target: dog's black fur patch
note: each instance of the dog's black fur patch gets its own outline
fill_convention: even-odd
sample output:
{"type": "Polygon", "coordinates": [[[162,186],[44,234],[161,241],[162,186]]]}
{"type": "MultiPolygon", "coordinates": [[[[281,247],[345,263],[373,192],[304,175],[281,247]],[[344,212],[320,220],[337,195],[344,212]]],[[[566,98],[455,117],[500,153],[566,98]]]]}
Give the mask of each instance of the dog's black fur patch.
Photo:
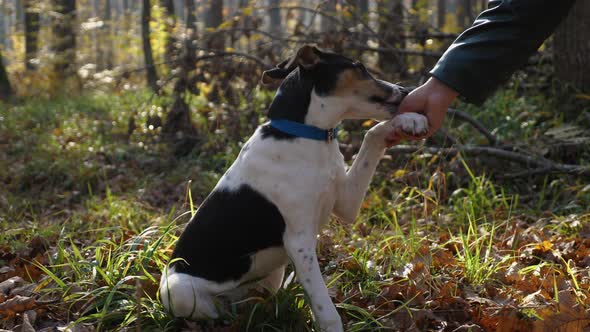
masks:
{"type": "Polygon", "coordinates": [[[261,133],[262,139],[266,138],[271,137],[278,140],[291,140],[297,138],[296,136],[283,132],[273,127],[268,124],[264,124],[266,125],[261,126],[261,133]]]}
{"type": "Polygon", "coordinates": [[[314,87],[314,83],[310,75],[303,75],[301,68],[296,68],[282,82],[269,108],[268,115],[270,119],[280,119],[303,123],[307,114],[311,98],[311,93],[314,87]]]}
{"type": "Polygon", "coordinates": [[[231,191],[223,189],[213,191],[203,203],[189,223],[179,239],[173,252],[172,259],[179,258],[186,260],[172,263],[176,271],[212,281],[221,282],[237,280],[249,271],[252,262],[251,255],[261,250],[273,247],[279,247],[283,245],[283,234],[285,230],[285,223],[283,217],[275,205],[248,185],[243,184],[237,190],[231,191]]]}

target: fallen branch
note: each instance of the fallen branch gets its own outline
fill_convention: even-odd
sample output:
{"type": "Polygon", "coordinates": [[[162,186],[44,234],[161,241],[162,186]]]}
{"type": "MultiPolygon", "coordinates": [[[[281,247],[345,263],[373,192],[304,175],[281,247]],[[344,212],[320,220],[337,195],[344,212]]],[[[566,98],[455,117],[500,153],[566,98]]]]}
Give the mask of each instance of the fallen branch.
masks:
{"type": "Polygon", "coordinates": [[[400,145],[390,148],[388,152],[410,154],[418,152],[422,153],[439,154],[448,155],[462,153],[476,156],[483,155],[517,163],[533,169],[518,173],[502,175],[501,177],[509,178],[510,177],[519,177],[539,174],[560,173],[582,175],[590,175],[590,166],[586,166],[557,163],[543,157],[508,151],[493,147],[461,145],[448,148],[432,147],[400,145]]]}
{"type": "Polygon", "coordinates": [[[449,116],[459,119],[468,123],[481,133],[483,135],[484,135],[489,142],[491,146],[496,146],[499,140],[480,122],[472,117],[467,113],[463,111],[448,108],[448,112],[449,116]]]}

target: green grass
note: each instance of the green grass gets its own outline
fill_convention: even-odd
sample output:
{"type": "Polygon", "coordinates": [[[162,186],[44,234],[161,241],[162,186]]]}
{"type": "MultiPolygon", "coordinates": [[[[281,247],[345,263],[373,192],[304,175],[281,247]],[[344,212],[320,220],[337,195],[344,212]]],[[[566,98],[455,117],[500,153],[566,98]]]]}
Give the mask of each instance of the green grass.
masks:
{"type": "MultiPolygon", "coordinates": [[[[183,227],[229,165],[261,118],[270,93],[257,90],[232,112],[218,105],[209,105],[202,95],[189,99],[199,136],[198,146],[187,156],[177,157],[159,137],[159,129],[144,127],[147,116],[164,115],[168,100],[141,92],[113,96],[89,95],[69,99],[35,100],[14,106],[0,105],[0,259],[1,265],[22,264],[25,278],[35,283],[40,298],[60,300],[50,305],[51,319],[63,325],[91,325],[101,330],[177,331],[195,324],[169,315],[158,301],[157,287],[162,270],[183,227]],[[137,127],[131,135],[127,133],[129,118],[134,116],[137,127]]],[[[348,227],[333,220],[320,237],[319,258],[331,294],[348,331],[433,330],[443,321],[456,328],[462,324],[488,324],[479,315],[459,316],[460,298],[476,307],[467,294],[474,293],[492,301],[505,302],[530,319],[542,318],[543,312],[528,308],[518,309],[525,296],[541,289],[555,302],[559,291],[571,289],[581,303],[588,304],[590,285],[577,252],[558,248],[572,240],[579,249],[585,242],[580,234],[588,230],[590,198],[584,179],[552,176],[529,183],[522,181],[500,182],[478,162],[459,156],[444,161],[437,156],[417,155],[410,157],[395,156],[381,162],[356,224],[348,227]],[[506,278],[507,270],[513,263],[521,267],[522,280],[506,278]],[[540,280],[545,276],[554,276],[555,282],[533,284],[529,290],[522,282],[540,280]],[[539,240],[554,243],[554,248],[546,252],[538,249],[539,240]],[[532,190],[538,195],[527,197],[526,192],[532,190]]],[[[317,331],[301,285],[294,280],[275,295],[255,294],[229,307],[222,320],[197,324],[205,330],[215,327],[244,331],[317,331]]],[[[472,110],[482,122],[499,124],[490,113],[496,112],[510,118],[494,130],[503,140],[533,140],[541,129],[561,120],[537,113],[545,99],[517,97],[514,91],[500,93],[487,104],[488,110],[472,110]],[[536,122],[523,128],[517,115],[526,110],[536,122]]],[[[476,142],[468,129],[459,125],[452,132],[470,142],[476,142]]],[[[346,140],[363,134],[353,125],[341,136],[346,140]]]]}

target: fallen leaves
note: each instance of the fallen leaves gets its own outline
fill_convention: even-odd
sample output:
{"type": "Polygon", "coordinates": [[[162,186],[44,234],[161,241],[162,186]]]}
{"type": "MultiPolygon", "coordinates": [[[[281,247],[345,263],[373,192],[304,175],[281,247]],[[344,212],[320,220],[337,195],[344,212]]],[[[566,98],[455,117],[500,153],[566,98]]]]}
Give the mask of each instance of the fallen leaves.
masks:
{"type": "Polygon", "coordinates": [[[534,325],[534,332],[552,332],[556,331],[561,332],[584,332],[586,327],[590,326],[590,311],[586,310],[577,300],[573,293],[568,290],[563,290],[558,293],[559,302],[550,308],[541,311],[541,320],[536,321],[534,325]]]}
{"type": "Polygon", "coordinates": [[[18,287],[23,285],[24,281],[21,277],[17,276],[14,276],[0,283],[0,302],[3,302],[6,298],[7,295],[9,295],[10,291],[18,287]],[[4,296],[4,299],[1,297],[4,296]]]}
{"type": "Polygon", "coordinates": [[[26,297],[18,295],[10,299],[9,299],[2,303],[0,303],[0,316],[3,319],[11,318],[20,313],[33,309],[36,305],[35,299],[30,297],[26,297]]]}

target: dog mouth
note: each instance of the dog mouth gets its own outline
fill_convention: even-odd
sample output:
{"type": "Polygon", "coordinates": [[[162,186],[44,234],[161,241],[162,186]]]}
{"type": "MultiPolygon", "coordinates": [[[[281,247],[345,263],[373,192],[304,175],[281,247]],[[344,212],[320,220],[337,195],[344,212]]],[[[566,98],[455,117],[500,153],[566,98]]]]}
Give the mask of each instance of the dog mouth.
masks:
{"type": "Polygon", "coordinates": [[[403,99],[403,97],[399,98],[396,99],[398,100],[392,101],[391,99],[387,99],[379,96],[373,96],[369,98],[371,102],[379,104],[382,107],[389,113],[393,115],[397,112],[400,105],[403,99]]]}
{"type": "Polygon", "coordinates": [[[385,106],[392,106],[396,107],[400,105],[403,98],[401,98],[398,100],[392,102],[390,100],[380,96],[372,96],[369,98],[370,102],[375,103],[381,104],[385,106]]]}

